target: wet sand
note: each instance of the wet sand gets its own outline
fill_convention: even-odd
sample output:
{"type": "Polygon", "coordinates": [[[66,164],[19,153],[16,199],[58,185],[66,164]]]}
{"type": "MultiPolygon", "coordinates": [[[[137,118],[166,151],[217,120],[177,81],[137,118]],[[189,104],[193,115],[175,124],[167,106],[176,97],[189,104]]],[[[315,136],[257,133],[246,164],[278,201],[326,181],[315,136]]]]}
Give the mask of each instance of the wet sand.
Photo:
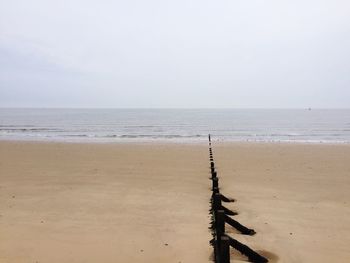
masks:
{"type": "MultiPolygon", "coordinates": [[[[0,142],[0,262],[87,262],[210,262],[212,249],[209,245],[210,233],[208,229],[210,220],[208,212],[210,191],[208,149],[206,144],[82,144],[9,142],[0,142]]],[[[228,206],[240,214],[234,218],[257,231],[255,236],[249,237],[236,234],[234,230],[227,228],[231,235],[278,262],[350,262],[350,145],[261,144],[245,143],[213,143],[213,151],[222,193],[238,200],[228,206]]],[[[232,262],[239,262],[245,259],[237,255],[232,262]]]]}

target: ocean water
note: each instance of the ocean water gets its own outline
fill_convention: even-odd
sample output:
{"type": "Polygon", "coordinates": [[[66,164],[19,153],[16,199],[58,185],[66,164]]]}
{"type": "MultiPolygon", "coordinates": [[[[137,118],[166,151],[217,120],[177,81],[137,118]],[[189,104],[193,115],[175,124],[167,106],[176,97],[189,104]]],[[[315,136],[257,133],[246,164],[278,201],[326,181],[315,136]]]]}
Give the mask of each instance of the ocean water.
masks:
{"type": "Polygon", "coordinates": [[[292,110],[262,109],[159,109],[0,109],[0,140],[34,140],[84,142],[109,142],[132,141],[162,141],[193,142],[207,140],[207,134],[212,134],[214,139],[222,141],[311,142],[350,143],[350,109],[335,110],[305,109],[292,110]]]}

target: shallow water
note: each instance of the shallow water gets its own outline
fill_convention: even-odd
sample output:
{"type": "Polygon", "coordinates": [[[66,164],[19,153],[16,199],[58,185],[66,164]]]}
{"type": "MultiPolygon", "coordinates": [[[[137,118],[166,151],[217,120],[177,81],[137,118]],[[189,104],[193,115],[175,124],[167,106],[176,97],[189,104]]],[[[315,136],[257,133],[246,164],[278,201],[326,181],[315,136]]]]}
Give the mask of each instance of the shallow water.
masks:
{"type": "Polygon", "coordinates": [[[227,141],[263,141],[308,142],[329,142],[346,143],[350,142],[350,109],[328,110],[286,109],[282,110],[276,109],[161,109],[0,109],[0,139],[66,141],[84,141],[99,142],[122,141],[177,141],[190,142],[206,140],[208,133],[212,133],[215,139],[227,141]]]}

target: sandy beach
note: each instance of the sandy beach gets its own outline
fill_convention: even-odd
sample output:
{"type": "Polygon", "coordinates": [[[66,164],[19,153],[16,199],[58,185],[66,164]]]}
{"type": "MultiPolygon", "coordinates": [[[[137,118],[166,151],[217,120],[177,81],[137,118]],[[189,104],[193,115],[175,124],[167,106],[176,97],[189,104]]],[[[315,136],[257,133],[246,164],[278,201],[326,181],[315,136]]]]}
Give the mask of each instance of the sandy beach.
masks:
{"type": "MultiPolygon", "coordinates": [[[[9,263],[31,262],[35,263],[122,262],[211,262],[212,247],[208,244],[211,237],[208,227],[210,220],[208,212],[210,195],[209,165],[207,144],[142,144],[130,143],[110,144],[6,142],[2,141],[0,148],[0,262],[9,263]]],[[[238,201],[227,205],[240,214],[234,218],[257,232],[256,236],[241,236],[227,226],[228,233],[269,258],[273,262],[350,262],[350,146],[343,144],[336,145],[316,144],[213,143],[213,150],[222,193],[238,201]]],[[[244,258],[232,250],[233,262],[245,262],[244,258]]]]}

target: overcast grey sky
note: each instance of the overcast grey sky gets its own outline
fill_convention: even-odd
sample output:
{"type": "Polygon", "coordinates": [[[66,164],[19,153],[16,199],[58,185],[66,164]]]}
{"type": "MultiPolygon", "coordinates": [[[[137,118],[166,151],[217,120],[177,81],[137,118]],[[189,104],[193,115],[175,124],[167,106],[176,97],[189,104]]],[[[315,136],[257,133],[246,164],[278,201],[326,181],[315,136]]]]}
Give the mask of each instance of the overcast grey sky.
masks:
{"type": "Polygon", "coordinates": [[[168,107],[193,108],[197,107],[244,108],[301,108],[310,107],[333,108],[350,107],[350,1],[346,0],[243,0],[217,1],[161,0],[93,1],[81,0],[59,1],[37,0],[10,1],[0,0],[0,107],[168,107]]]}

